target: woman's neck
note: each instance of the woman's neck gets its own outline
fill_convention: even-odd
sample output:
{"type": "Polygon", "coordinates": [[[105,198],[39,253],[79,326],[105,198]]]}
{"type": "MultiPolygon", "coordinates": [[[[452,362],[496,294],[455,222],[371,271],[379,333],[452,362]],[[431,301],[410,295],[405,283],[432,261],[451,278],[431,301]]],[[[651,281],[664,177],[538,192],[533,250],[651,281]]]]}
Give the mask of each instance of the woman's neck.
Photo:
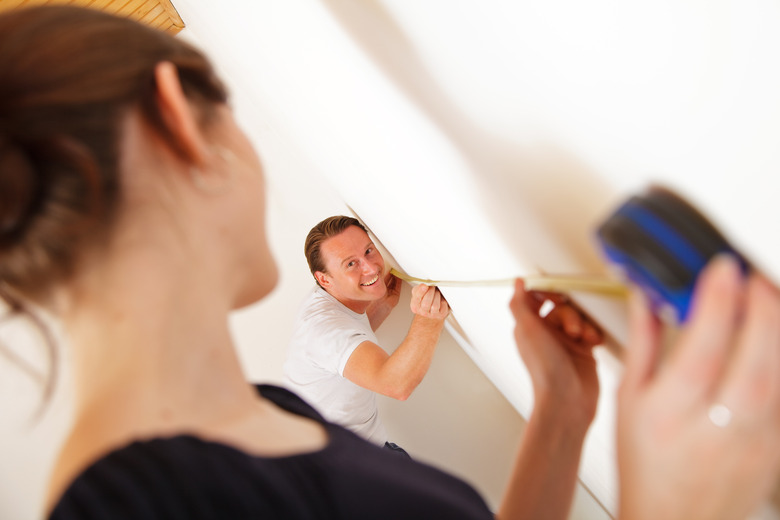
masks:
{"type": "Polygon", "coordinates": [[[245,378],[231,339],[227,321],[229,303],[218,295],[225,290],[206,275],[209,267],[176,256],[175,252],[160,253],[134,250],[112,263],[104,263],[83,271],[84,275],[71,285],[67,308],[62,314],[69,350],[75,388],[75,415],[72,430],[56,463],[49,492],[50,507],[70,481],[91,462],[104,453],[138,439],[214,430],[221,425],[253,412],[257,407],[257,396],[245,378]]]}
{"type": "Polygon", "coordinates": [[[113,419],[135,425],[140,429],[173,427],[195,420],[204,420],[213,414],[220,415],[253,394],[244,379],[239,360],[234,350],[227,322],[229,303],[219,296],[221,289],[218,280],[209,281],[203,274],[209,266],[197,266],[183,258],[178,262],[161,258],[159,253],[134,252],[121,260],[114,268],[94,273],[87,282],[85,289],[79,292],[64,320],[73,355],[78,413],[86,413],[100,409],[103,417],[113,407],[120,416],[113,419]],[[116,407],[117,398],[123,401],[122,407],[116,407]],[[133,268],[122,268],[131,263],[133,268]],[[126,417],[130,411],[134,417],[126,417]]]}

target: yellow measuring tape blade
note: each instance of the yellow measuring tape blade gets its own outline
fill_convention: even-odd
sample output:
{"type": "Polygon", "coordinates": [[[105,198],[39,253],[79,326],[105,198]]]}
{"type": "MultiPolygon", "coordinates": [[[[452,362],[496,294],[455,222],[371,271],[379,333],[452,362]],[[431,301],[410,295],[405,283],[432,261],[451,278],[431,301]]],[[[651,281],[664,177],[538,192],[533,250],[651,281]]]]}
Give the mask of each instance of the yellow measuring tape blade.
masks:
{"type": "MultiPolygon", "coordinates": [[[[628,296],[628,288],[621,282],[605,278],[590,276],[568,275],[528,275],[523,278],[526,290],[532,290],[556,292],[574,292],[578,291],[596,293],[611,296],[628,296]]],[[[413,277],[400,272],[396,268],[391,268],[390,273],[399,278],[411,283],[421,283],[434,286],[464,287],[497,286],[513,285],[516,278],[470,281],[450,281],[425,279],[413,277]]]]}

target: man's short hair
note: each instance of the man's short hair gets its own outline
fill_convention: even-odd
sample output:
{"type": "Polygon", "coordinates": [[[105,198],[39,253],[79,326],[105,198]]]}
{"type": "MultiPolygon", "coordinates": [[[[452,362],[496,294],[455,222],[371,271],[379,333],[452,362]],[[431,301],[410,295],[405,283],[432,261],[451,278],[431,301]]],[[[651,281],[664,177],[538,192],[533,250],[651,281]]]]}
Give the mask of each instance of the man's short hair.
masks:
{"type": "Polygon", "coordinates": [[[311,229],[306,238],[304,247],[307,260],[312,276],[316,271],[326,272],[325,266],[321,254],[321,245],[326,240],[341,233],[351,226],[355,226],[367,233],[366,229],[356,218],[345,216],[333,216],[325,219],[317,224],[311,229]]]}

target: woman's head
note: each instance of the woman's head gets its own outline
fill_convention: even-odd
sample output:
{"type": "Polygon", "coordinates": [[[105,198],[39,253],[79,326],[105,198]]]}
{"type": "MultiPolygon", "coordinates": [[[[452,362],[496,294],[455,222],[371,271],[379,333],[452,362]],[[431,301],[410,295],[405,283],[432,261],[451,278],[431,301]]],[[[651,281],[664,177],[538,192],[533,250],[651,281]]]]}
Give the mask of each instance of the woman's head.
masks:
{"type": "Polygon", "coordinates": [[[157,107],[155,68],[161,61],[174,64],[181,87],[189,102],[198,109],[201,126],[209,126],[218,115],[218,107],[226,102],[227,93],[206,59],[189,45],[166,34],[131,21],[91,10],[62,6],[49,6],[9,12],[0,16],[0,284],[31,299],[44,299],[55,285],[65,281],[76,271],[79,251],[105,237],[115,219],[122,198],[119,165],[122,124],[127,113],[135,108],[147,124],[175,152],[186,156],[157,107]]]}

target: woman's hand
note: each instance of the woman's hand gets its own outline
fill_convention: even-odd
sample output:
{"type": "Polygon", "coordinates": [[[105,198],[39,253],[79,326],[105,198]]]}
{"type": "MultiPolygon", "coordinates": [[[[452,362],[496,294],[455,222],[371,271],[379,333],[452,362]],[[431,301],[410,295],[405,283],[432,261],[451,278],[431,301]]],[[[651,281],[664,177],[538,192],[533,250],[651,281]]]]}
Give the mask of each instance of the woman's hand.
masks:
{"type": "Polygon", "coordinates": [[[632,304],[630,341],[625,372],[618,399],[618,452],[621,488],[619,517],[623,520],[657,519],[674,520],[744,519],[769,495],[776,481],[780,464],[780,294],[768,281],[755,273],[745,282],[734,259],[718,258],[706,268],[697,283],[691,317],[666,361],[660,366],[660,324],[650,313],[641,296],[635,295],[632,304]]]}
{"type": "Polygon", "coordinates": [[[565,411],[571,418],[580,418],[582,425],[587,427],[594,417],[599,393],[599,384],[592,349],[604,339],[601,330],[588,316],[565,296],[561,294],[535,291],[526,292],[522,280],[518,279],[510,307],[516,319],[515,336],[519,352],[529,372],[534,390],[536,407],[543,406],[565,411]]]}
{"type": "Polygon", "coordinates": [[[583,442],[588,428],[595,415],[599,391],[595,360],[592,355],[592,348],[602,341],[602,334],[598,326],[565,296],[553,293],[526,292],[522,280],[518,280],[510,307],[516,319],[515,335],[518,348],[528,370],[533,384],[535,403],[524,432],[511,478],[505,496],[495,517],[501,520],[523,518],[568,519],[575,487],[583,442]]]}

